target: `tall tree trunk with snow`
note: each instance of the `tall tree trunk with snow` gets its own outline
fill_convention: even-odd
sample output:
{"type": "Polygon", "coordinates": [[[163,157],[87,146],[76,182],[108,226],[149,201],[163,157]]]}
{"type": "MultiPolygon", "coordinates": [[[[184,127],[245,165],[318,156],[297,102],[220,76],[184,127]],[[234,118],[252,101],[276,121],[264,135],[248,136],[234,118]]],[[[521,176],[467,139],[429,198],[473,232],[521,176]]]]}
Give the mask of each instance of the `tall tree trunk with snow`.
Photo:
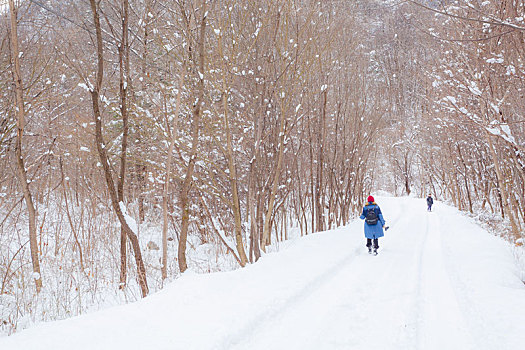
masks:
{"type": "MultiPolygon", "coordinates": [[[[149,75],[147,67],[150,54],[149,50],[150,50],[151,41],[150,37],[152,17],[150,16],[152,7],[152,0],[144,0],[144,14],[141,20],[143,23],[143,37],[141,41],[142,46],[141,61],[141,76],[139,89],[146,90],[149,84],[147,82],[149,75]]],[[[145,200],[145,188],[146,170],[147,170],[145,161],[142,158],[135,166],[135,171],[137,180],[138,194],[138,203],[139,219],[141,223],[145,220],[145,208],[144,204],[145,200]]]]}
{"type": "Polygon", "coordinates": [[[131,242],[133,249],[137,266],[137,275],[143,298],[149,293],[146,275],[146,272],[138,238],[136,234],[131,228],[126,220],[125,215],[120,205],[117,193],[113,179],[105,144],[104,145],[102,130],[102,117],[99,104],[100,92],[102,85],[104,70],[102,31],[100,23],[99,11],[96,0],[90,0],[91,10],[92,10],[96,34],[97,65],[96,80],[95,84],[91,88],[91,94],[93,113],[95,124],[95,136],[97,149],[104,172],[106,183],[111,199],[112,206],[127,237],[131,242]]]}
{"type": "Polygon", "coordinates": [[[509,203],[510,198],[507,192],[504,176],[501,170],[501,166],[499,162],[500,161],[496,152],[495,146],[492,139],[493,136],[487,131],[486,136],[496,173],[498,182],[499,192],[501,196],[501,200],[502,210],[510,221],[512,232],[515,238],[519,238],[520,236],[516,222],[509,203]]]}
{"type": "MultiPolygon", "coordinates": [[[[204,101],[204,79],[205,39],[207,15],[206,8],[206,0],[203,0],[201,10],[202,14],[198,42],[198,62],[194,68],[195,72],[198,77],[198,81],[197,92],[194,101],[192,128],[191,133],[192,141],[189,157],[188,164],[186,168],[185,175],[180,194],[180,205],[182,213],[181,224],[181,229],[178,250],[179,269],[181,273],[187,270],[186,250],[190,216],[190,193],[193,183],[192,179],[197,155],[197,150],[199,143],[199,136],[201,125],[202,108],[204,101]]],[[[188,38],[190,35],[190,29],[188,23],[188,38]]],[[[195,56],[192,58],[195,60],[195,56]]]]}
{"type": "MultiPolygon", "coordinates": [[[[236,243],[236,247],[238,254],[241,266],[244,267],[248,261],[244,247],[242,229],[242,218],[241,207],[238,188],[238,179],[235,159],[232,141],[232,134],[230,126],[229,101],[231,90],[232,82],[229,75],[231,63],[229,59],[221,59],[223,68],[222,81],[223,125],[226,135],[226,148],[219,144],[218,145],[226,156],[228,163],[228,178],[232,193],[231,209],[234,217],[234,234],[236,243]]],[[[218,52],[221,57],[227,57],[224,52],[222,31],[218,35],[218,52]]],[[[220,27],[225,28],[221,20],[220,27]]],[[[231,21],[225,21],[231,26],[231,21]]]]}
{"type": "Polygon", "coordinates": [[[238,190],[238,182],[235,162],[234,159],[232,142],[228,112],[228,95],[226,91],[223,96],[224,112],[223,116],[224,126],[226,130],[227,144],[227,152],[229,172],[230,182],[232,190],[232,208],[234,216],[234,222],[236,246],[240,259],[241,266],[244,267],[247,262],[247,258],[244,247],[242,232],[242,223],[241,208],[238,190]]]}
{"type": "Polygon", "coordinates": [[[166,118],[166,128],[171,135],[167,135],[170,137],[169,142],[167,160],[165,180],[163,191],[163,204],[162,202],[163,216],[162,241],[162,247],[161,272],[163,281],[167,278],[167,249],[168,217],[168,200],[169,186],[171,178],[171,166],[174,148],[177,137],[178,120],[181,107],[181,101],[182,89],[184,82],[184,66],[181,72],[180,87],[177,96],[176,106],[174,114],[174,120],[171,127],[166,110],[165,120],[166,118]]]}
{"type": "Polygon", "coordinates": [[[261,256],[261,251],[260,244],[261,240],[260,235],[260,230],[258,230],[256,209],[258,201],[256,196],[257,188],[257,168],[259,164],[262,132],[262,117],[256,117],[254,132],[255,136],[255,142],[253,148],[253,154],[250,163],[248,193],[248,207],[250,222],[250,261],[252,261],[252,253],[254,256],[256,262],[261,256]]]}
{"type": "Polygon", "coordinates": [[[39,256],[36,227],[36,211],[33,202],[33,197],[29,185],[22,149],[22,142],[25,124],[25,110],[23,92],[24,92],[20,61],[21,54],[18,44],[17,7],[15,7],[14,0],[9,0],[10,24],[11,61],[13,81],[15,88],[15,109],[17,120],[16,155],[16,163],[18,179],[22,189],[28,212],[29,224],[29,238],[31,257],[36,288],[38,294],[42,288],[42,282],[40,270],[39,256]]]}
{"type": "Polygon", "coordinates": [[[320,109],[321,113],[318,120],[317,137],[318,145],[319,147],[317,151],[316,183],[315,187],[316,217],[316,231],[323,231],[325,222],[324,219],[325,196],[324,189],[324,147],[326,132],[326,114],[327,92],[325,88],[322,92],[322,104],[320,109]]]}
{"type": "MultiPolygon", "coordinates": [[[[124,202],[124,187],[126,172],[126,157],[128,142],[129,127],[128,118],[127,97],[130,78],[129,53],[128,30],[129,4],[127,0],[122,0],[122,36],[120,44],[118,48],[119,57],[120,79],[119,89],[120,99],[120,107],[123,124],[120,173],[117,188],[118,198],[119,202],[124,202]]],[[[124,288],[126,284],[127,268],[127,256],[126,251],[127,243],[126,234],[123,228],[121,227],[120,259],[121,263],[120,276],[120,288],[124,288]]]]}
{"type": "Polygon", "coordinates": [[[271,225],[271,219],[274,213],[275,198],[276,198],[278,188],[279,178],[281,174],[281,170],[283,161],[283,157],[285,145],[285,109],[283,105],[280,115],[280,120],[278,132],[278,138],[279,142],[278,147],[278,156],[277,163],[275,167],[272,181],[272,185],[267,210],[265,214],[264,221],[262,240],[262,248],[266,253],[266,246],[270,245],[271,225]]]}

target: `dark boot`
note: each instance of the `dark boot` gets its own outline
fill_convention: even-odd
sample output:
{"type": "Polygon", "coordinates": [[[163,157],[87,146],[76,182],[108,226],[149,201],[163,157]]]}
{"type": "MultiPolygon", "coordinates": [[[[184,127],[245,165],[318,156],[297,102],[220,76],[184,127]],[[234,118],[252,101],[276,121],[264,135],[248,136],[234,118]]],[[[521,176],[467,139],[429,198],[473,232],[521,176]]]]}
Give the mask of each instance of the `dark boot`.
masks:
{"type": "Polygon", "coordinates": [[[378,243],[378,239],[377,238],[373,240],[373,254],[376,255],[378,254],[377,251],[379,247],[378,243]]]}
{"type": "Polygon", "coordinates": [[[371,254],[372,252],[372,240],[367,238],[367,243],[366,245],[368,249],[368,253],[371,254]]]}

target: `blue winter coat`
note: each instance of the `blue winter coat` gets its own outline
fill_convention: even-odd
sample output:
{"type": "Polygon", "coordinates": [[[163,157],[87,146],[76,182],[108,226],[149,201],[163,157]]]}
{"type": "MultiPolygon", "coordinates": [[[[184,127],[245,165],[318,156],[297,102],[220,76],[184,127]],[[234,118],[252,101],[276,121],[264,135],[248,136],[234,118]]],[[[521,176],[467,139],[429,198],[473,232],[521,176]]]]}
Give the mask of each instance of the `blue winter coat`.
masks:
{"type": "Polygon", "coordinates": [[[362,216],[361,214],[360,219],[365,219],[368,209],[374,208],[379,219],[377,224],[373,225],[368,225],[365,220],[364,229],[365,237],[370,239],[374,239],[379,238],[384,236],[383,227],[385,225],[385,221],[379,207],[376,203],[369,203],[363,208],[362,216]]]}

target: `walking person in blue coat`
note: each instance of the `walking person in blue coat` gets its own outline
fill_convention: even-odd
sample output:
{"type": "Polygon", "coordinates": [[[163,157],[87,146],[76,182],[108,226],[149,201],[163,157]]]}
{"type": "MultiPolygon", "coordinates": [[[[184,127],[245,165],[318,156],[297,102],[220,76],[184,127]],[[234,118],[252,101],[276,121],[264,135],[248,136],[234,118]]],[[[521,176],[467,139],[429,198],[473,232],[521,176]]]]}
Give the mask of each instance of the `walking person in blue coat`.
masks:
{"type": "Polygon", "coordinates": [[[433,203],[433,199],[431,194],[429,194],[426,200],[427,204],[427,211],[431,211],[431,210],[433,203]]]}
{"type": "Polygon", "coordinates": [[[369,196],[367,199],[368,203],[364,206],[362,214],[359,219],[365,219],[364,230],[365,236],[367,240],[367,244],[366,245],[370,254],[374,253],[374,255],[377,255],[377,249],[379,248],[378,241],[379,238],[384,236],[383,228],[385,225],[385,221],[382,214],[380,207],[375,203],[373,196],[369,196]]]}

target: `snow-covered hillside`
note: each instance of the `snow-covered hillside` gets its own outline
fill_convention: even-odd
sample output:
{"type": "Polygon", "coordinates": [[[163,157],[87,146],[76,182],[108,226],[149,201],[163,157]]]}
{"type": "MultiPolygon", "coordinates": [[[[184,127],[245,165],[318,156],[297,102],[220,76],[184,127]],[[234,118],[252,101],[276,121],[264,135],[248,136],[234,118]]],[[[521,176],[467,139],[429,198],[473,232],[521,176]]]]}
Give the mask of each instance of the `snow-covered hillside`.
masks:
{"type": "Polygon", "coordinates": [[[305,349],[521,349],[525,343],[525,287],[520,278],[510,246],[502,240],[487,233],[451,207],[437,202],[434,212],[428,213],[423,200],[410,198],[383,198],[377,199],[390,229],[380,241],[379,256],[372,256],[365,251],[361,220],[346,227],[290,241],[280,252],[266,255],[258,263],[237,271],[204,275],[187,273],[162,291],[136,303],[112,308],[67,320],[43,324],[10,337],[0,338],[0,349],[76,349],[305,349]]]}

